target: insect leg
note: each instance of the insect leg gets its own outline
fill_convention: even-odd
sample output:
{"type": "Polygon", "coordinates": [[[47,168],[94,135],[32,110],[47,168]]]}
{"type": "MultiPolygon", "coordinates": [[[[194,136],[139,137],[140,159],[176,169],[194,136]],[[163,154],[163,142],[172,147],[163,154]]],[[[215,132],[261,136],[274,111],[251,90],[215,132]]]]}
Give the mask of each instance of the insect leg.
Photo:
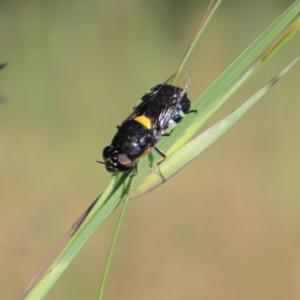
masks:
{"type": "Polygon", "coordinates": [[[138,172],[137,162],[135,161],[134,160],[133,165],[134,163],[133,168],[134,171],[132,177],[136,175],[138,172]]]}
{"type": "Polygon", "coordinates": [[[159,165],[166,159],[166,155],[160,150],[156,147],[154,147],[155,150],[163,159],[157,163],[158,170],[161,177],[164,183],[166,181],[164,177],[161,172],[159,165]]]}
{"type": "Polygon", "coordinates": [[[169,132],[165,132],[160,135],[162,136],[171,136],[171,135],[173,131],[173,129],[169,132]]]}
{"type": "Polygon", "coordinates": [[[164,159],[162,160],[166,159],[166,155],[160,150],[156,147],[154,147],[155,151],[164,159]]]}

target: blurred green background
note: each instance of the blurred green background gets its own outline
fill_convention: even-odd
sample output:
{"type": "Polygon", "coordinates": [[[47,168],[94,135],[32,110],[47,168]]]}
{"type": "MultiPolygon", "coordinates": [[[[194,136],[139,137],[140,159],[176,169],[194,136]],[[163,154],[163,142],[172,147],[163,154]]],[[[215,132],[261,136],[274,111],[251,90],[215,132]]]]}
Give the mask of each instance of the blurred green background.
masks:
{"type": "MultiPolygon", "coordinates": [[[[110,181],[110,176],[101,165],[94,163],[101,158],[102,148],[109,144],[116,131],[116,126],[131,112],[131,108],[150,87],[165,80],[175,71],[209,1],[77,1],[19,1],[2,1],[0,3],[0,33],[1,39],[0,62],[10,62],[0,73],[0,224],[1,232],[0,299],[17,299],[45,255],[110,181]]],[[[300,299],[300,183],[299,88],[300,66],[298,65],[275,86],[261,102],[248,112],[246,116],[219,141],[198,159],[160,188],[142,198],[130,201],[114,255],[104,299],[300,299]]],[[[188,96],[193,100],[272,22],[291,4],[293,0],[230,0],[223,3],[197,47],[188,66],[191,70],[192,79],[188,96]]],[[[118,214],[117,210],[97,231],[50,293],[46,299],[95,299],[97,294],[108,249],[118,214]]],[[[210,124],[229,112],[260,87],[299,53],[300,42],[298,34],[211,120],[210,124]]]]}

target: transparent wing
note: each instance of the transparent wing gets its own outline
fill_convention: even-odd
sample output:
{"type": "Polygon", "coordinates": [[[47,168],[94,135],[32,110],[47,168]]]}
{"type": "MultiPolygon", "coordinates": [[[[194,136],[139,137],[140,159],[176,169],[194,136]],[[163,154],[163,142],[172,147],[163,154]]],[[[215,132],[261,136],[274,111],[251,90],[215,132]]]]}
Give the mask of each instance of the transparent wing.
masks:
{"type": "Polygon", "coordinates": [[[188,88],[190,81],[190,73],[188,69],[182,69],[182,70],[177,72],[167,79],[164,83],[170,85],[174,86],[179,87],[184,90],[185,90],[188,88]]]}
{"type": "Polygon", "coordinates": [[[159,117],[158,121],[159,127],[163,130],[167,128],[168,124],[181,100],[184,96],[189,85],[190,81],[190,74],[188,69],[181,69],[183,70],[177,72],[167,79],[164,83],[165,84],[170,86],[174,88],[173,95],[172,104],[169,108],[165,107],[162,111],[161,115],[159,117]]]}

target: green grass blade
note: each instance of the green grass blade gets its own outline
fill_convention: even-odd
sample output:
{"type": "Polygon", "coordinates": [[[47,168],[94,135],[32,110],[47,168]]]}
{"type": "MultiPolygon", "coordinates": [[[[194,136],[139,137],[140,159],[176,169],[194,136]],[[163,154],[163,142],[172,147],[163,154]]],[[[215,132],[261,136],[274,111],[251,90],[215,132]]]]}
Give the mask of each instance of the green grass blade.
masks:
{"type": "Polygon", "coordinates": [[[159,167],[154,169],[130,195],[132,198],[140,196],[154,189],[164,182],[161,175],[162,173],[165,181],[166,180],[173,176],[203,152],[223,135],[260,99],[267,93],[269,89],[293,67],[300,58],[300,55],[266,84],[257,92],[233,112],[211,127],[182,147],[162,163],[159,167]]]}
{"type": "MultiPolygon", "coordinates": [[[[264,62],[274,54],[278,48],[287,42],[292,35],[294,35],[299,28],[299,18],[291,25],[287,32],[282,35],[275,43],[271,45],[263,55],[256,56],[256,61],[254,61],[252,51],[254,51],[255,55],[260,54],[267,44],[296,16],[300,9],[300,2],[294,4],[285,12],[251,45],[244,52],[196,101],[192,106],[198,110],[197,116],[190,114],[186,116],[180,125],[174,131],[170,137],[162,139],[158,145],[158,148],[164,151],[168,157],[188,142],[207,120],[218,108],[228,100],[230,96],[242,86],[258,68],[262,66],[264,62]],[[243,65],[244,68],[241,70],[239,65],[243,65]],[[166,151],[171,147],[170,151],[166,151]],[[267,32],[270,36],[266,35],[267,32]]],[[[135,181],[132,186],[132,191],[141,182],[148,172],[150,168],[156,164],[160,157],[156,155],[150,161],[149,157],[142,160],[139,166],[139,174],[135,177],[135,181]]]]}
{"type": "MultiPolygon", "coordinates": [[[[212,84],[193,104],[193,108],[198,109],[197,117],[192,114],[187,115],[170,137],[164,138],[158,143],[157,147],[169,156],[191,139],[195,133],[209,118],[216,110],[228,100],[229,92],[232,94],[233,90],[230,86],[237,80],[238,76],[244,72],[260,55],[282,30],[296,17],[300,10],[300,1],[296,1],[284,12],[236,59],[212,84]]],[[[148,156],[142,159],[139,164],[139,172],[131,185],[133,190],[143,179],[160,158],[159,156],[151,152],[148,156]]],[[[282,45],[286,43],[288,39],[287,37],[281,44],[282,45]]],[[[293,28],[295,32],[299,28],[293,28]]],[[[236,86],[234,92],[239,88],[236,86]]],[[[244,79],[241,83],[245,83],[244,79]]]]}
{"type": "MultiPolygon", "coordinates": [[[[296,17],[300,10],[300,1],[296,1],[276,20],[225,70],[210,86],[193,104],[193,108],[198,110],[197,120],[192,114],[187,116],[174,132],[170,138],[164,139],[158,144],[159,148],[167,153],[167,155],[172,153],[178,149],[189,140],[190,140],[195,133],[213,114],[216,111],[229,99],[227,98],[221,97],[222,93],[236,80],[239,75],[243,73],[246,68],[253,63],[266,48],[284,28],[286,26],[296,17]],[[171,152],[166,152],[172,147],[171,152]],[[192,130],[186,130],[191,127],[192,130]]],[[[286,39],[282,44],[286,43],[288,39],[286,39]]],[[[240,86],[235,88],[236,92],[240,86]]]]}
{"type": "Polygon", "coordinates": [[[129,179],[127,174],[121,174],[113,177],[111,181],[99,198],[97,202],[84,221],[72,237],[58,257],[51,265],[32,289],[22,298],[28,300],[30,299],[34,300],[41,299],[45,296],[67,267],[89,238],[104,220],[109,216],[125,197],[128,190],[129,179]]]}

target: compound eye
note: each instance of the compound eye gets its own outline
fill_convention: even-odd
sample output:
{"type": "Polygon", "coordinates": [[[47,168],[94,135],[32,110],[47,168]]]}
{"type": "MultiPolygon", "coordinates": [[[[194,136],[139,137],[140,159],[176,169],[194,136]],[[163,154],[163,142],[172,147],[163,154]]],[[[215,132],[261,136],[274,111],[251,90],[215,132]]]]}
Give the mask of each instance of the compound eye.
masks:
{"type": "Polygon", "coordinates": [[[118,161],[118,162],[123,168],[128,170],[132,168],[133,164],[132,162],[126,155],[122,154],[120,156],[119,154],[118,161]]]}

